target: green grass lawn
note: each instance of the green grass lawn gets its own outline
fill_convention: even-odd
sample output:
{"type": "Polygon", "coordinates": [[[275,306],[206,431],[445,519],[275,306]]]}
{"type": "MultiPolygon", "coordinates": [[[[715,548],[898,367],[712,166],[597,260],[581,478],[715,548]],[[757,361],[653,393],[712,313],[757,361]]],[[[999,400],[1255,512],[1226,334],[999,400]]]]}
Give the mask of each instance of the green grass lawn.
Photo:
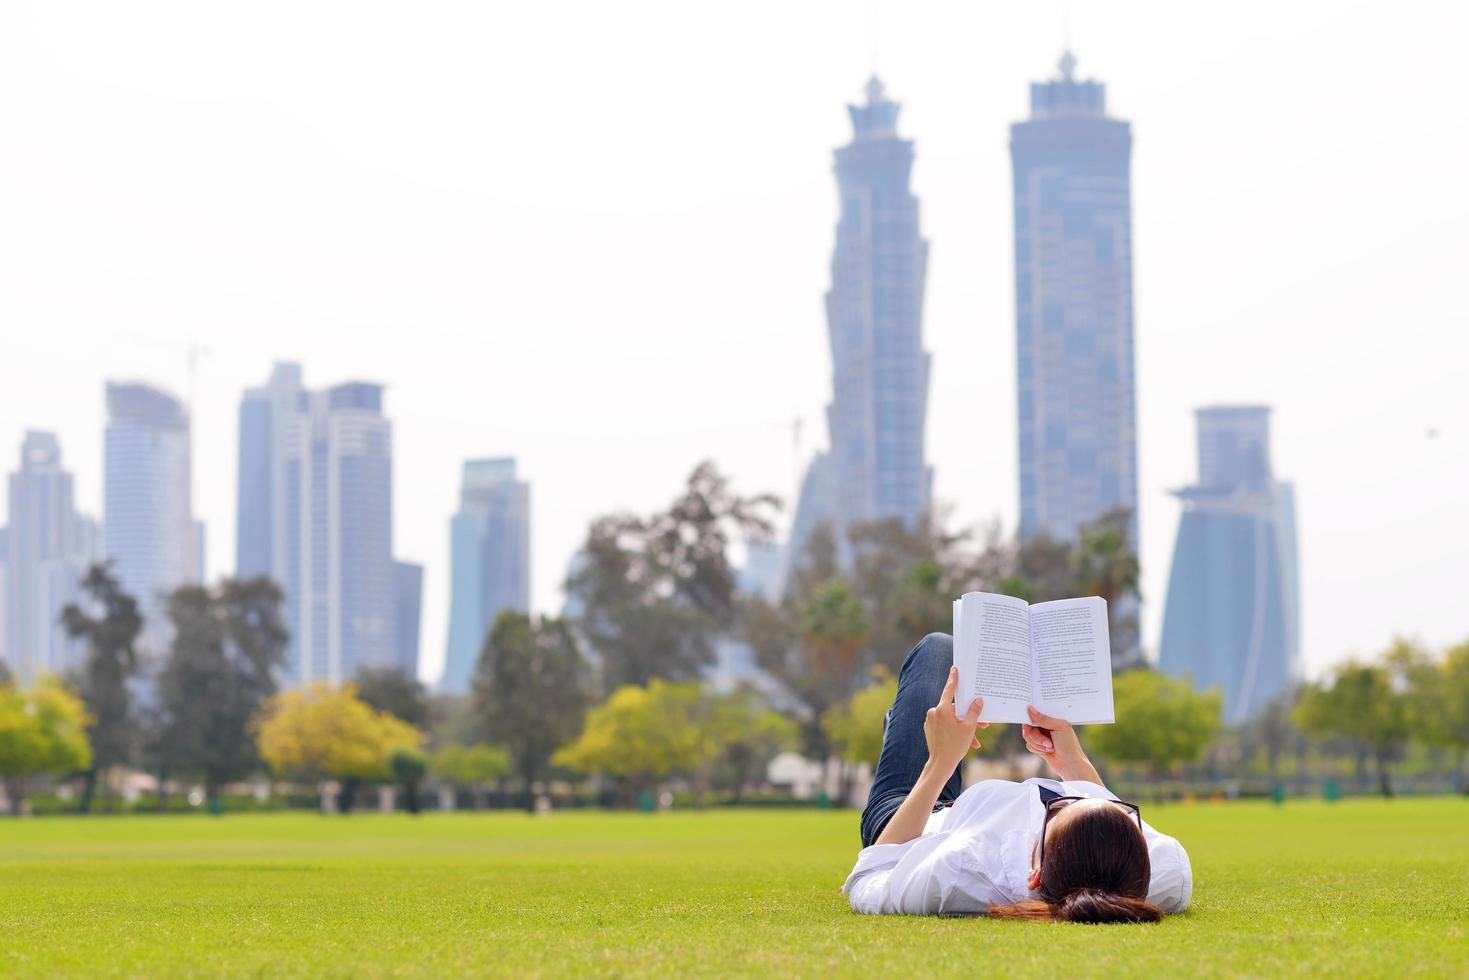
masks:
{"type": "Polygon", "coordinates": [[[0,820],[0,973],[7,975],[353,975],[778,973],[782,974],[1103,976],[1332,974],[1469,976],[1469,799],[1152,807],[1149,821],[1182,840],[1193,856],[1194,908],[1157,926],[1096,927],[959,919],[854,916],[838,890],[857,852],[856,813],[752,810],[661,814],[569,813],[533,818],[518,814],[357,815],[331,818],[300,814],[0,820]]]}

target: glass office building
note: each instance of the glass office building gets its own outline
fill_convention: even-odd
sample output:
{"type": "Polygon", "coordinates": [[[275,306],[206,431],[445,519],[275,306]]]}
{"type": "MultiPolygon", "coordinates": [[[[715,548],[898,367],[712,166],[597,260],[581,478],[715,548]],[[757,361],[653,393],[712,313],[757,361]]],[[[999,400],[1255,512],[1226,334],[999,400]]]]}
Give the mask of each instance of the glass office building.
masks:
{"type": "Polygon", "coordinates": [[[392,424],[383,411],[383,387],[356,381],[317,391],[304,389],[299,365],[277,363],[266,385],[246,391],[241,403],[238,483],[237,576],[267,575],[282,587],[290,639],[282,681],[289,685],[321,680],[335,684],[351,678],[361,667],[417,669],[418,609],[412,608],[421,593],[421,574],[394,560],[392,545],[392,424]]]}
{"type": "Polygon", "coordinates": [[[1232,725],[1248,719],[1289,686],[1297,675],[1299,652],[1299,588],[1293,487],[1274,478],[1269,451],[1269,408],[1262,406],[1218,406],[1198,410],[1198,483],[1176,492],[1183,504],[1167,594],[1160,649],[1160,669],[1174,676],[1189,677],[1200,690],[1218,686],[1224,696],[1226,721],[1232,725]]]}
{"type": "Polygon", "coordinates": [[[921,345],[928,244],[920,234],[918,201],[910,189],[914,143],[897,135],[899,105],[886,97],[881,81],[873,77],[866,86],[866,103],[848,107],[853,129],[853,141],[834,152],[840,207],[826,308],[833,370],[832,399],[827,412],[834,520],[839,529],[860,521],[893,517],[912,523],[929,509],[932,473],[926,462],[924,441],[930,358],[921,345]]]}
{"type": "Polygon", "coordinates": [[[464,464],[460,508],[451,520],[451,608],[445,667],[440,686],[447,693],[467,693],[487,635],[501,611],[529,612],[530,602],[530,493],[528,483],[517,479],[514,458],[470,460],[464,464]]]}
{"type": "Polygon", "coordinates": [[[89,564],[100,558],[101,543],[95,522],[75,512],[72,474],[63,467],[59,442],[53,433],[32,431],[24,435],[18,468],[8,478],[8,527],[3,531],[5,573],[0,594],[0,658],[25,684],[41,671],[60,673],[79,667],[84,651],[81,644],[69,640],[59,621],[61,610],[79,596],[79,584],[89,564]]]}
{"type": "Polygon", "coordinates": [[[162,390],[145,384],[108,382],[106,386],[107,423],[104,438],[104,533],[106,554],[122,587],[137,600],[144,619],[142,646],[152,655],[163,655],[173,634],[166,615],[166,595],[180,585],[201,583],[202,526],[192,516],[190,424],[184,404],[162,390]]]}
{"type": "Polygon", "coordinates": [[[1031,85],[1031,117],[1012,125],[1010,145],[1013,165],[1020,502],[1020,530],[1025,538],[1043,533],[1057,540],[1075,539],[1078,527],[1120,507],[1132,514],[1131,541],[1137,542],[1137,505],[1129,123],[1107,115],[1104,84],[1075,78],[1075,60],[1068,51],[1060,61],[1058,78],[1031,85]]]}

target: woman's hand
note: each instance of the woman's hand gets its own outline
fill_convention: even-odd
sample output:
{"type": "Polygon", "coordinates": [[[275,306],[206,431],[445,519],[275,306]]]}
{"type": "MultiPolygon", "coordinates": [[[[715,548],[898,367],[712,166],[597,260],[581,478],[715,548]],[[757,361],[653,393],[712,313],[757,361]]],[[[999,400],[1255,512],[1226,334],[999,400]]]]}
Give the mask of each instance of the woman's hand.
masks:
{"type": "Polygon", "coordinates": [[[960,763],[969,749],[981,747],[975,735],[976,728],[988,726],[978,721],[983,705],[982,698],[976,698],[962,717],[957,715],[954,700],[958,679],[958,668],[952,668],[937,706],[927,711],[924,726],[930,764],[939,768],[947,777],[960,763]]]}
{"type": "Polygon", "coordinates": [[[1061,780],[1079,779],[1100,784],[1100,777],[1083,751],[1073,727],[1069,722],[1043,714],[1033,706],[1027,706],[1031,724],[1022,724],[1022,733],[1028,750],[1044,759],[1061,780]]]}

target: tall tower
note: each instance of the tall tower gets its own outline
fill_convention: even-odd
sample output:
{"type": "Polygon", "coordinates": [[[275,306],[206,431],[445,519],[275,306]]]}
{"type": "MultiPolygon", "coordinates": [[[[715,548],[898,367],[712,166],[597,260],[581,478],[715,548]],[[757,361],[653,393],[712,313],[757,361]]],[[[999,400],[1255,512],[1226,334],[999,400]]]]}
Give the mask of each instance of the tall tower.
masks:
{"type": "Polygon", "coordinates": [[[530,493],[528,483],[517,479],[514,458],[470,460],[464,464],[460,508],[451,521],[451,608],[447,651],[441,689],[454,694],[468,691],[487,634],[499,613],[505,610],[528,612],[530,604],[530,493]]]}
{"type": "Polygon", "coordinates": [[[0,642],[10,668],[26,681],[39,671],[61,672],[77,666],[80,652],[59,624],[60,609],[76,599],[87,564],[101,556],[94,522],[75,513],[72,475],[63,468],[59,443],[51,432],[26,432],[17,469],[9,478],[9,509],[7,570],[0,602],[4,607],[4,634],[0,642]]]}
{"type": "Polygon", "coordinates": [[[396,622],[397,586],[392,551],[391,424],[382,411],[382,386],[354,381],[304,395],[286,430],[284,454],[284,503],[287,524],[283,583],[292,635],[286,673],[288,684],[322,680],[335,684],[351,678],[360,667],[390,667],[398,663],[396,622]]]}
{"type": "Polygon", "coordinates": [[[108,382],[106,388],[108,419],[105,435],[104,484],[104,546],[123,588],[137,599],[144,621],[143,646],[160,655],[172,634],[166,618],[166,595],[179,585],[199,583],[204,573],[199,564],[202,526],[192,517],[190,425],[185,405],[168,393],[145,384],[108,382]]]}
{"type": "Polygon", "coordinates": [[[288,529],[285,501],[285,467],[286,435],[291,421],[301,409],[303,394],[301,366],[293,363],[276,363],[265,386],[245,390],[239,413],[239,459],[237,479],[237,520],[236,577],[243,579],[266,575],[278,583],[284,582],[288,529]]]}
{"type": "Polygon", "coordinates": [[[1031,85],[1031,116],[1011,126],[1014,193],[1020,501],[1021,536],[1044,534],[1059,540],[1074,540],[1079,526],[1120,507],[1131,514],[1130,539],[1137,549],[1137,482],[1135,410],[1129,123],[1107,116],[1103,84],[1075,78],[1075,58],[1068,52],[1061,58],[1056,79],[1031,85]]]}
{"type": "Polygon", "coordinates": [[[896,516],[911,525],[929,509],[932,474],[926,460],[924,443],[930,360],[921,343],[928,243],[920,235],[919,205],[909,186],[914,153],[912,141],[898,138],[896,126],[900,106],[886,97],[882,83],[875,76],[867,83],[865,104],[848,106],[853,129],[853,141],[834,152],[840,207],[826,308],[833,367],[832,400],[827,410],[835,522],[840,533],[855,522],[896,516]]]}
{"type": "Polygon", "coordinates": [[[1269,407],[1248,405],[1198,409],[1198,482],[1176,492],[1183,505],[1169,581],[1160,648],[1160,669],[1172,675],[1189,677],[1200,689],[1217,686],[1224,692],[1226,719],[1231,725],[1247,720],[1297,678],[1299,646],[1299,593],[1293,486],[1274,477],[1269,448],[1269,407]]]}

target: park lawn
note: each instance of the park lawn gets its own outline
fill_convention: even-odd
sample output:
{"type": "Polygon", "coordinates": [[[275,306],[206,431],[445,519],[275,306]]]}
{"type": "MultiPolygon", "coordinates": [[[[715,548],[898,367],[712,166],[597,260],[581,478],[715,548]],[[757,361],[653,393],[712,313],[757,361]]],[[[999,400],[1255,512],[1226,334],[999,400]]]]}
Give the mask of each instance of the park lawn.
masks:
{"type": "Polygon", "coordinates": [[[320,816],[299,814],[64,817],[0,822],[0,974],[30,976],[605,974],[978,975],[1151,977],[1157,975],[1469,975],[1469,799],[1433,799],[1146,807],[1148,821],[1181,839],[1193,857],[1195,906],[1157,926],[1086,927],[956,918],[865,917],[852,914],[838,890],[857,852],[856,813],[736,809],[658,814],[571,812],[533,818],[518,813],[320,816]]]}

